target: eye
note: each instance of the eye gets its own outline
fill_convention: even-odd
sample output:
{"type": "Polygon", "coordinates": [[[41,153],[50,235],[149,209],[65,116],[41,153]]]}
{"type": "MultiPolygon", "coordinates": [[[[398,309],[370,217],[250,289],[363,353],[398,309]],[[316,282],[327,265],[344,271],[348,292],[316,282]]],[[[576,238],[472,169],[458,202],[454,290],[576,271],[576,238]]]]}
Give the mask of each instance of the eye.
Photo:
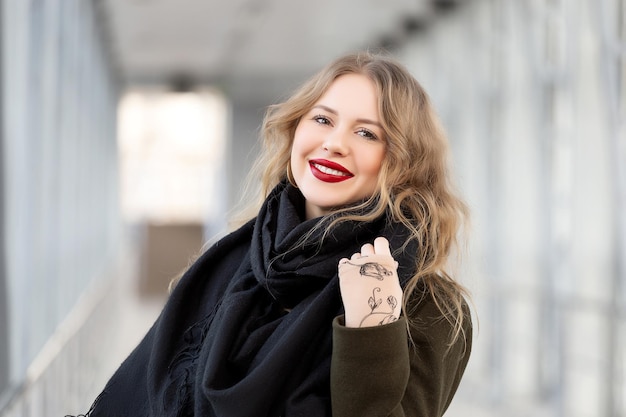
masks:
{"type": "Polygon", "coordinates": [[[323,115],[316,115],[311,119],[313,120],[317,123],[323,125],[330,125],[331,123],[330,119],[323,115]]]}
{"type": "Polygon", "coordinates": [[[369,130],[364,128],[360,128],[356,133],[360,136],[361,136],[369,140],[374,140],[372,141],[378,140],[378,138],[374,133],[369,130]]]}

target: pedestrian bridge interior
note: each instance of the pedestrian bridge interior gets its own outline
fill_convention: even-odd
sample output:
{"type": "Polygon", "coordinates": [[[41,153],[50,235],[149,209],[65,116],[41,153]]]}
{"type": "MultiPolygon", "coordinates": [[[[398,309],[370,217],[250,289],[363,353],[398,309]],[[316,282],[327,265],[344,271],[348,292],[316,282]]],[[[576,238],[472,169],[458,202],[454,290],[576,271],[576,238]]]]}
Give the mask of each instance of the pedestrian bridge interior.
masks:
{"type": "Polygon", "coordinates": [[[0,417],[35,417],[84,413],[115,369],[148,330],[168,295],[168,285],[208,244],[229,228],[228,219],[245,194],[244,179],[258,150],[258,132],[265,108],[289,95],[293,88],[337,55],[356,50],[384,50],[405,64],[429,93],[450,140],[455,179],[472,212],[467,245],[456,277],[471,291],[476,329],[472,355],[463,383],[445,416],[501,416],[626,417],[626,0],[356,0],[301,2],[290,0],[198,1],[194,0],[3,0],[0,5],[0,402],[0,417]]]}

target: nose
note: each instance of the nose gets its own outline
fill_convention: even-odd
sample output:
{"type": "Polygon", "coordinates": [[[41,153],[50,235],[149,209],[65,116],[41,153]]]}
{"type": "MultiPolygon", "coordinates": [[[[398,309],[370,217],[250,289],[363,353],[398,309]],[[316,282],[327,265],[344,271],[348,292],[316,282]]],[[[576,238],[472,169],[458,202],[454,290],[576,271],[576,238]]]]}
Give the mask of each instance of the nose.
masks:
{"type": "Polygon", "coordinates": [[[349,133],[339,128],[336,128],[329,132],[322,144],[323,149],[328,152],[337,155],[343,155],[347,154],[349,149],[348,142],[349,139],[348,136],[349,133]]]}

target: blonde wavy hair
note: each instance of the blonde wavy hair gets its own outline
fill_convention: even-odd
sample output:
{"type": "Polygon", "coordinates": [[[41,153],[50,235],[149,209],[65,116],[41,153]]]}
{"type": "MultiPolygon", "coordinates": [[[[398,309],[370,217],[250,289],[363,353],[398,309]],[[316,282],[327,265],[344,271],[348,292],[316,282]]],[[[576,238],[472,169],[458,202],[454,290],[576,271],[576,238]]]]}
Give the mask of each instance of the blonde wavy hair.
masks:
{"type": "Polygon", "coordinates": [[[404,224],[410,232],[410,239],[417,240],[419,251],[415,254],[416,272],[404,289],[404,310],[410,312],[409,299],[418,300],[427,294],[431,296],[444,317],[453,325],[452,344],[464,331],[464,321],[469,319],[464,297],[468,296],[465,288],[452,278],[448,271],[450,257],[458,245],[457,235],[468,216],[467,207],[454,190],[449,169],[447,140],[425,91],[410,73],[398,62],[387,56],[365,52],[342,56],[316,74],[283,103],[270,106],[267,110],[261,132],[263,149],[251,172],[247,190],[256,191],[255,199],[239,215],[239,223],[255,216],[268,193],[280,182],[287,179],[292,144],[296,128],[300,120],[316,103],[337,78],[345,74],[359,74],[367,76],[374,84],[379,98],[378,108],[386,141],[386,154],[379,173],[376,194],[357,207],[341,208],[319,221],[318,225],[329,230],[342,221],[371,221],[385,214],[395,221],[404,224]]]}

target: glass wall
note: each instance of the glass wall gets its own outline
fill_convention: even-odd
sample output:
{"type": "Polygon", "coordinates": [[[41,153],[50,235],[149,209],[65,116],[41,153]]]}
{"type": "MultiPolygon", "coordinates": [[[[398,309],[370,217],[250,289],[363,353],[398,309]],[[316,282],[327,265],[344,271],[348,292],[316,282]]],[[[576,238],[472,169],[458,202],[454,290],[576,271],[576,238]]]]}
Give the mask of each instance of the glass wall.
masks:
{"type": "Polygon", "coordinates": [[[106,40],[97,21],[104,21],[97,2],[78,0],[3,0],[0,26],[2,45],[1,78],[2,166],[0,196],[4,264],[0,278],[1,298],[0,340],[8,346],[0,346],[0,355],[5,355],[9,365],[0,367],[1,381],[7,381],[0,395],[0,411],[12,391],[20,389],[53,334],[85,291],[109,271],[117,258],[120,235],[117,194],[116,115],[118,84],[106,40]]]}
{"type": "Polygon", "coordinates": [[[449,414],[467,416],[472,407],[495,415],[515,415],[585,417],[626,416],[626,309],[626,173],[626,8],[624,0],[480,0],[464,2],[419,36],[406,42],[398,53],[431,94],[452,142],[456,173],[473,212],[469,261],[462,278],[473,291],[479,322],[473,357],[459,396],[449,414]]]}

